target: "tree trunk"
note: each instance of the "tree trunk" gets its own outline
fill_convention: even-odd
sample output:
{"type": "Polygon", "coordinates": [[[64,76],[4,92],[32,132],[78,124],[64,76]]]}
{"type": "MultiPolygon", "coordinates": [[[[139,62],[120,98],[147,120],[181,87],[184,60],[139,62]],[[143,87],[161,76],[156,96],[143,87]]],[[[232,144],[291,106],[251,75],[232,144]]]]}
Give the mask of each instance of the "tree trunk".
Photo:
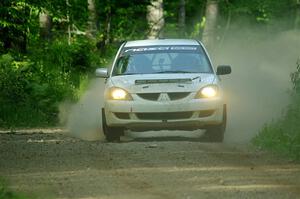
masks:
{"type": "Polygon", "coordinates": [[[179,8],[178,23],[179,33],[181,37],[184,37],[185,35],[185,20],[186,16],[185,5],[185,0],[180,0],[179,8]]]}
{"type": "Polygon", "coordinates": [[[68,45],[71,45],[71,35],[72,37],[71,32],[71,25],[70,18],[70,14],[69,10],[71,6],[69,2],[69,0],[66,0],[67,12],[67,16],[68,30],[68,45]]]}
{"type": "Polygon", "coordinates": [[[94,38],[96,36],[97,30],[97,22],[96,13],[95,0],[87,0],[88,6],[88,15],[89,13],[88,22],[88,27],[86,33],[88,36],[94,38]]]}
{"type": "Polygon", "coordinates": [[[110,43],[111,26],[111,19],[112,17],[110,2],[111,4],[110,0],[108,0],[108,8],[106,18],[106,31],[104,41],[106,46],[107,45],[110,43]]]}
{"type": "Polygon", "coordinates": [[[147,6],[147,11],[148,11],[147,15],[147,19],[149,27],[148,39],[154,39],[161,38],[163,35],[164,20],[163,11],[163,0],[150,0],[150,5],[147,6]]]}
{"type": "Polygon", "coordinates": [[[232,17],[232,12],[230,9],[228,12],[227,20],[225,28],[222,32],[223,33],[220,40],[218,45],[219,47],[223,45],[225,39],[230,28],[232,17]]]}
{"type": "Polygon", "coordinates": [[[43,12],[39,14],[39,18],[40,32],[40,38],[47,40],[49,40],[51,37],[51,33],[52,21],[50,16],[49,16],[47,11],[45,12],[43,12]]]}
{"type": "Polygon", "coordinates": [[[20,37],[18,37],[18,46],[21,53],[26,53],[27,51],[28,40],[29,28],[30,9],[30,7],[29,6],[25,1],[24,12],[24,16],[21,20],[21,24],[25,25],[24,26],[24,28],[20,35],[20,37]]]}
{"type": "Polygon", "coordinates": [[[300,29],[300,0],[296,0],[296,9],[295,18],[294,27],[296,30],[300,29]]]}
{"type": "Polygon", "coordinates": [[[219,10],[218,5],[218,1],[216,0],[207,0],[206,6],[206,10],[205,17],[206,20],[202,36],[202,41],[206,46],[208,49],[212,49],[214,45],[216,36],[216,31],[218,12],[219,10]]]}

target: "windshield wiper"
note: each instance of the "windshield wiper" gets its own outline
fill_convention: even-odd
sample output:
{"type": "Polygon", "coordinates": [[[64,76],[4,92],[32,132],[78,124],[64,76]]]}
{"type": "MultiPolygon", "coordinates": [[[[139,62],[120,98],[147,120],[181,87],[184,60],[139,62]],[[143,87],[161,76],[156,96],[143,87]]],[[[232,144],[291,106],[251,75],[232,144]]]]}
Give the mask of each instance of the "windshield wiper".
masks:
{"type": "Polygon", "coordinates": [[[194,73],[196,72],[186,71],[163,71],[159,72],[156,73],[194,73]]]}

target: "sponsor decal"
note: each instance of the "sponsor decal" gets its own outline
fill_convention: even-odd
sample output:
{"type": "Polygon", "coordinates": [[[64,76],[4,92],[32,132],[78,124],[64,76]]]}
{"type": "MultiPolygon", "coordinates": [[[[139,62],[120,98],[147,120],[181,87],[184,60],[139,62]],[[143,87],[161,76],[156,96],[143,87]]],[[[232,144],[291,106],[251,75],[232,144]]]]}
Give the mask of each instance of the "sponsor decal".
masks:
{"type": "Polygon", "coordinates": [[[134,52],[138,52],[153,51],[196,51],[197,49],[197,47],[195,46],[159,46],[157,47],[144,47],[134,48],[130,48],[125,50],[124,53],[134,52]]]}

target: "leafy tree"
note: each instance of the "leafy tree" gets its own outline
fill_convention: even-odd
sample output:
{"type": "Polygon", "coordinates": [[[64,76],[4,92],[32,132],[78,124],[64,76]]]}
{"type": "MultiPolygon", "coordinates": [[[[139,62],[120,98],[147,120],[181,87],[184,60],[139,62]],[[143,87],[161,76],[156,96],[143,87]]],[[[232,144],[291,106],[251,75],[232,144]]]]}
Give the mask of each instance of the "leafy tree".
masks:
{"type": "Polygon", "coordinates": [[[238,24],[239,27],[253,25],[263,28],[267,31],[280,30],[299,29],[300,13],[299,0],[254,0],[250,1],[240,0],[126,0],[119,1],[113,0],[0,0],[0,102],[6,106],[0,106],[0,125],[4,126],[19,125],[25,125],[29,114],[33,119],[30,121],[36,121],[35,125],[55,124],[57,120],[58,104],[62,101],[67,99],[74,100],[78,99],[83,86],[96,67],[108,64],[120,43],[125,40],[165,37],[166,38],[190,37],[203,40],[209,46],[222,41],[215,41],[218,36],[226,37],[225,33],[234,30],[232,24],[238,24]],[[209,12],[210,5],[218,8],[218,12],[213,13],[209,12]],[[287,22],[279,26],[277,24],[281,21],[287,22]]]}

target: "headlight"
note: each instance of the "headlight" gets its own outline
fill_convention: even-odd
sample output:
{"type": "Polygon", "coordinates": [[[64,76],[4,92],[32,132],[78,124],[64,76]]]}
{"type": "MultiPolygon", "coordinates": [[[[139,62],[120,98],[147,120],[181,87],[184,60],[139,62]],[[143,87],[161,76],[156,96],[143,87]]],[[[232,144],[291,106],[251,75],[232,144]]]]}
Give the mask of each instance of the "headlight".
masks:
{"type": "Polygon", "coordinates": [[[212,98],[218,96],[218,87],[214,85],[209,85],[211,86],[207,86],[203,88],[197,93],[196,98],[212,98]]]}
{"type": "Polygon", "coordinates": [[[108,93],[108,99],[117,100],[132,100],[132,98],[130,94],[126,91],[123,89],[115,87],[114,87],[110,89],[108,93]]]}

